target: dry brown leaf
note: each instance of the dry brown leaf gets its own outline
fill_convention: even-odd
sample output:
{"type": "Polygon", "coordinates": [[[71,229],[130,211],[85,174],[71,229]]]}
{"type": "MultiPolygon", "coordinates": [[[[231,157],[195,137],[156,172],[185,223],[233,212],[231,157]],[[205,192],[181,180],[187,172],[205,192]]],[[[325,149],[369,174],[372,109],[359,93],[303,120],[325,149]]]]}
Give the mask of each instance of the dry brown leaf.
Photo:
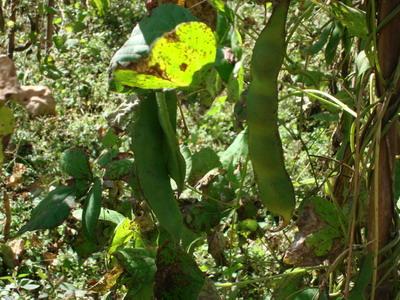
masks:
{"type": "Polygon", "coordinates": [[[124,270],[119,264],[105,274],[103,276],[98,282],[94,283],[91,287],[92,290],[103,293],[109,290],[116,284],[118,279],[123,272],[124,270]]]}
{"type": "Polygon", "coordinates": [[[51,252],[45,252],[44,254],[43,252],[43,256],[44,262],[45,264],[51,266],[55,266],[57,262],[57,254],[55,254],[51,252]]]}
{"type": "Polygon", "coordinates": [[[16,187],[19,183],[20,185],[23,176],[27,169],[25,165],[20,163],[15,163],[17,164],[14,164],[12,175],[9,178],[7,185],[9,187],[16,187]]]}
{"type": "Polygon", "coordinates": [[[17,78],[15,65],[11,59],[5,55],[1,55],[0,58],[0,105],[4,104],[7,100],[12,99],[19,96],[20,91],[20,86],[17,78]]]}
{"type": "Polygon", "coordinates": [[[21,255],[24,253],[25,249],[24,247],[25,243],[23,239],[14,239],[16,240],[9,241],[8,244],[10,247],[16,258],[16,259],[20,259],[21,255]]]}
{"type": "Polygon", "coordinates": [[[56,113],[55,107],[56,107],[54,98],[50,90],[47,86],[21,86],[21,92],[18,101],[21,105],[25,107],[31,117],[34,117],[46,115],[55,115],[56,113]]]}

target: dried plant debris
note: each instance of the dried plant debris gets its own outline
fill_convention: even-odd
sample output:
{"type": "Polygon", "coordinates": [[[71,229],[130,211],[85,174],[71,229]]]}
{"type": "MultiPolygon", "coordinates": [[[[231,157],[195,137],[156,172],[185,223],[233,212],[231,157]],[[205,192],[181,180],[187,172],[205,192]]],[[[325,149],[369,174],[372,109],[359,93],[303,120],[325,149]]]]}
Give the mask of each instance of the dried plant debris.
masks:
{"type": "Polygon", "coordinates": [[[56,115],[56,106],[54,98],[50,90],[47,86],[21,86],[21,92],[18,101],[21,105],[25,107],[31,117],[36,117],[46,115],[56,115]]]}
{"type": "Polygon", "coordinates": [[[0,56],[0,106],[2,106],[9,100],[15,101],[25,107],[31,117],[36,117],[46,115],[55,115],[56,111],[56,107],[54,98],[49,88],[45,86],[22,86],[19,84],[14,63],[11,59],[6,56],[0,56]]]}
{"type": "Polygon", "coordinates": [[[333,257],[343,248],[342,239],[343,234],[341,221],[345,220],[345,218],[338,218],[337,215],[343,215],[343,212],[331,202],[325,199],[318,197],[305,200],[300,209],[299,219],[297,221],[298,232],[295,236],[295,240],[286,252],[284,258],[284,262],[291,265],[300,266],[307,266],[320,264],[326,259],[333,257]]]}
{"type": "Polygon", "coordinates": [[[0,58],[0,106],[4,104],[7,100],[11,100],[20,93],[20,86],[17,78],[15,65],[11,59],[7,56],[1,55],[0,58]]]}

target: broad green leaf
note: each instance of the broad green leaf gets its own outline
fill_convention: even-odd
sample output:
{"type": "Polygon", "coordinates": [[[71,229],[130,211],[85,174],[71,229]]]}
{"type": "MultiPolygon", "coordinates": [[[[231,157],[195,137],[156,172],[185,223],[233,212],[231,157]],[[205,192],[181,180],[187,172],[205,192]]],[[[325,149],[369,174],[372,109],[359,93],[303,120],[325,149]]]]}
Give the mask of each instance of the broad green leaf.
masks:
{"type": "Polygon", "coordinates": [[[356,57],[355,60],[357,75],[360,77],[362,77],[371,67],[370,63],[366,54],[365,51],[361,51],[356,57]]]}
{"type": "Polygon", "coordinates": [[[149,300],[154,299],[153,294],[153,288],[156,270],[156,264],[154,254],[147,250],[142,248],[125,248],[117,251],[115,254],[119,262],[128,273],[127,284],[129,291],[125,298],[126,299],[136,299],[149,300]]]}
{"type": "Polygon", "coordinates": [[[181,248],[171,243],[166,243],[158,249],[156,262],[157,266],[156,280],[154,288],[156,299],[197,299],[205,280],[204,275],[200,270],[195,261],[192,255],[190,255],[181,248]]]}
{"type": "Polygon", "coordinates": [[[118,156],[119,152],[117,149],[106,149],[108,150],[103,150],[98,159],[97,158],[97,163],[98,163],[100,167],[104,168],[118,156]]]}
{"type": "Polygon", "coordinates": [[[99,178],[96,178],[86,200],[84,208],[82,214],[82,221],[83,229],[85,234],[90,240],[95,241],[95,237],[96,229],[97,224],[101,209],[102,191],[101,182],[99,178]]]}
{"type": "Polygon", "coordinates": [[[133,169],[134,164],[132,159],[122,159],[120,160],[111,161],[111,162],[107,164],[105,173],[104,178],[106,178],[110,180],[120,180],[125,176],[129,175],[133,169]]]}
{"type": "Polygon", "coordinates": [[[110,247],[108,251],[109,254],[112,254],[120,247],[127,244],[135,235],[134,226],[135,226],[133,222],[128,218],[125,218],[119,223],[114,232],[114,236],[110,247]]]}
{"type": "Polygon", "coordinates": [[[111,69],[115,69],[119,65],[124,65],[135,62],[144,57],[148,56],[150,50],[150,46],[155,40],[163,35],[163,34],[171,31],[178,25],[185,22],[196,21],[196,19],[190,12],[190,11],[180,6],[172,4],[164,4],[153,10],[150,16],[143,19],[134,28],[129,39],[125,43],[113,56],[111,62],[111,69]]]}
{"type": "Polygon", "coordinates": [[[116,146],[120,146],[121,142],[120,138],[118,136],[112,128],[111,128],[107,130],[106,134],[102,137],[101,142],[104,147],[110,149],[116,146]]]}
{"type": "Polygon", "coordinates": [[[338,2],[330,3],[329,7],[332,15],[344,26],[348,29],[350,35],[360,37],[366,37],[368,34],[368,28],[366,20],[367,17],[365,12],[359,9],[352,7],[348,6],[342,2],[338,2]]]}
{"type": "Polygon", "coordinates": [[[245,74],[243,66],[243,59],[241,60],[235,64],[233,71],[230,76],[228,83],[227,90],[228,97],[227,97],[229,101],[235,103],[239,101],[240,100],[244,90],[244,76],[245,74]]]}
{"type": "Polygon", "coordinates": [[[316,299],[323,300],[328,300],[328,297],[324,294],[323,293],[321,294],[319,290],[319,288],[305,288],[305,289],[297,291],[290,296],[284,299],[291,300],[312,300],[316,299]]]}
{"type": "Polygon", "coordinates": [[[192,183],[194,183],[201,178],[208,172],[213,169],[222,166],[219,158],[215,151],[212,148],[206,147],[197,152],[192,155],[192,168],[189,180],[192,183]]]}
{"type": "Polygon", "coordinates": [[[115,255],[120,263],[129,274],[132,280],[136,281],[136,284],[143,284],[153,282],[156,269],[154,254],[147,250],[143,248],[124,248],[115,252],[115,255]]]}
{"type": "Polygon", "coordinates": [[[225,169],[229,169],[238,165],[241,160],[245,160],[248,154],[248,139],[247,128],[239,133],[235,139],[229,147],[223,152],[219,154],[220,160],[222,165],[225,169]]]}
{"type": "Polygon", "coordinates": [[[187,22],[179,25],[173,30],[165,34],[153,43],[148,57],[143,58],[133,63],[118,67],[114,71],[114,82],[118,85],[148,89],[174,88],[190,86],[195,79],[195,77],[202,68],[208,65],[213,64],[216,58],[216,41],[211,29],[201,22],[187,22]]]}
{"type": "Polygon", "coordinates": [[[304,269],[298,268],[294,268],[296,269],[284,271],[285,276],[277,280],[272,283],[273,289],[273,299],[281,300],[288,299],[294,299],[293,296],[300,291],[303,285],[304,285],[303,278],[305,274],[304,269]]]}
{"type": "Polygon", "coordinates": [[[372,277],[373,269],[373,258],[371,253],[368,253],[363,259],[360,270],[355,281],[355,284],[349,295],[349,300],[367,299],[366,293],[372,277]]]}
{"type": "Polygon", "coordinates": [[[5,136],[11,134],[14,130],[15,125],[15,121],[13,113],[11,109],[5,106],[1,106],[3,107],[0,107],[0,137],[5,136]]]}
{"type": "Polygon", "coordinates": [[[59,226],[69,215],[71,209],[75,204],[75,192],[74,188],[70,187],[60,186],[55,189],[48,194],[38,205],[33,211],[30,218],[29,222],[20,229],[18,234],[24,233],[28,231],[32,231],[40,229],[50,229],[59,226]]]}
{"type": "Polygon", "coordinates": [[[80,148],[72,148],[74,149],[69,149],[64,152],[61,158],[61,169],[69,175],[77,179],[92,179],[92,173],[91,171],[88,157],[84,150],[80,148]]]}
{"type": "Polygon", "coordinates": [[[330,25],[326,25],[319,36],[319,39],[311,46],[306,50],[312,55],[314,55],[321,51],[328,41],[329,36],[333,29],[334,24],[332,23],[328,24],[330,25]]]}
{"type": "MultiPolygon", "coordinates": [[[[101,208],[98,220],[103,221],[110,222],[116,225],[120,224],[125,218],[125,216],[118,212],[110,209],[105,208],[101,208]]],[[[83,209],[75,209],[73,213],[73,217],[78,220],[82,220],[82,215],[83,209]]]]}

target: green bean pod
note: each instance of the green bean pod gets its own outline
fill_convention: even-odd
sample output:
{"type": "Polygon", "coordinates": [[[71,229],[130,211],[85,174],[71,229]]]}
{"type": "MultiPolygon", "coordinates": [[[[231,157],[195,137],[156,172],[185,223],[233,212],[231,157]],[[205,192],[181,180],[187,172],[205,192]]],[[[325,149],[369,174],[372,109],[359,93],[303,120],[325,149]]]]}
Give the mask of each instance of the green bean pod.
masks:
{"type": "Polygon", "coordinates": [[[157,101],[154,93],[150,93],[145,96],[141,97],[141,100],[135,112],[133,121],[129,129],[132,140],[131,147],[134,153],[135,159],[136,173],[141,191],[146,201],[156,216],[161,226],[176,240],[182,240],[183,244],[188,246],[195,237],[193,233],[184,225],[183,219],[171,187],[167,163],[167,157],[163,152],[164,134],[159,122],[157,101]]]}
{"type": "Polygon", "coordinates": [[[278,89],[277,80],[283,61],[286,49],[285,36],[285,26],[290,0],[280,0],[275,6],[268,23],[259,36],[254,47],[251,65],[252,80],[249,88],[248,103],[249,153],[252,163],[261,199],[268,210],[282,217],[285,225],[290,221],[295,205],[295,198],[293,186],[285,167],[282,145],[278,129],[278,89]]]}
{"type": "Polygon", "coordinates": [[[186,167],[185,161],[180,151],[179,145],[176,133],[176,122],[177,100],[175,91],[170,91],[166,92],[156,92],[156,96],[158,108],[159,121],[164,134],[164,141],[167,158],[167,163],[169,174],[177,184],[179,193],[183,190],[184,186],[186,167]]]}

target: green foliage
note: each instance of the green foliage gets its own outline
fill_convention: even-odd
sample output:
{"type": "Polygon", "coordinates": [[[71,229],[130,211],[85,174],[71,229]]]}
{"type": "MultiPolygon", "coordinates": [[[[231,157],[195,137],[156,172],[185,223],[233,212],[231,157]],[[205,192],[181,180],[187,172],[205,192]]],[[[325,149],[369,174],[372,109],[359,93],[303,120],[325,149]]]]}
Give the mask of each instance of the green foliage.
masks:
{"type": "Polygon", "coordinates": [[[21,227],[18,234],[22,234],[28,231],[32,231],[40,229],[48,229],[53,228],[62,224],[62,223],[68,216],[72,207],[75,205],[75,192],[73,188],[69,187],[65,187],[61,186],[56,188],[47,195],[32,212],[31,217],[28,223],[21,227]]]}
{"type": "MultiPolygon", "coordinates": [[[[127,86],[148,89],[173,88],[190,86],[194,80],[199,80],[194,78],[202,68],[215,61],[216,50],[215,45],[215,39],[211,30],[205,24],[198,22],[191,22],[178,25],[174,30],[166,33],[152,44],[148,56],[144,57],[139,60],[132,58],[128,58],[130,64],[126,64],[126,59],[114,69],[113,82],[116,86],[127,86]]],[[[135,43],[128,40],[129,45],[136,47],[135,43]]],[[[134,53],[132,49],[125,50],[134,53]]]]}
{"type": "Polygon", "coordinates": [[[83,229],[85,234],[90,240],[95,241],[95,235],[97,222],[101,211],[102,190],[100,178],[95,178],[93,185],[87,196],[84,208],[82,212],[82,223],[83,229]]]}
{"type": "Polygon", "coordinates": [[[63,171],[69,175],[77,179],[92,179],[92,173],[90,167],[89,160],[84,150],[80,148],[76,148],[74,149],[70,149],[64,152],[61,158],[60,164],[63,171]]]}
{"type": "Polygon", "coordinates": [[[157,263],[156,282],[156,297],[160,297],[164,299],[186,299],[191,300],[197,299],[204,282],[204,275],[199,269],[192,256],[191,256],[181,249],[170,243],[161,246],[157,254],[156,263],[157,263]]]}

